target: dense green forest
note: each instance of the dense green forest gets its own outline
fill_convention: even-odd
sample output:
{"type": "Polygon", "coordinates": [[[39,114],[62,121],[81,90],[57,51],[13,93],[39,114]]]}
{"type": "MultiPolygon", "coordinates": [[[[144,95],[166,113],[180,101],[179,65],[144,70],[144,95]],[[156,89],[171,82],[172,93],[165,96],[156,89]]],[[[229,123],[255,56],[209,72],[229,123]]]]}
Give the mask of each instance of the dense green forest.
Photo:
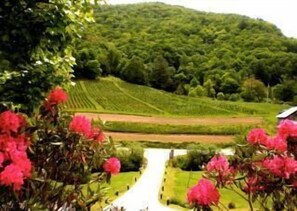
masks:
{"type": "Polygon", "coordinates": [[[171,6],[160,3],[146,3],[142,4],[110,6],[106,5],[94,8],[96,22],[88,27],[82,40],[77,47],[75,73],[76,77],[95,78],[99,75],[107,75],[111,74],[133,83],[146,85],[176,93],[193,96],[207,96],[230,100],[262,101],[269,98],[284,101],[297,101],[297,40],[285,37],[277,27],[260,19],[252,19],[244,16],[229,14],[218,14],[201,12],[177,6],[171,6]]]}

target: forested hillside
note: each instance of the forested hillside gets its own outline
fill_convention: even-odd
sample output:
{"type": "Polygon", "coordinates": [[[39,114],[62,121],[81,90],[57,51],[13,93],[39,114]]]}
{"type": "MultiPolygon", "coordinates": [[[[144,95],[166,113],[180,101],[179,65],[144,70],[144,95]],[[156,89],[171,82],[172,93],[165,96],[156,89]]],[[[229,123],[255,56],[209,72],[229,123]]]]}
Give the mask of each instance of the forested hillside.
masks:
{"type": "Polygon", "coordinates": [[[293,101],[297,94],[297,40],[285,37],[277,27],[262,20],[257,20],[242,16],[236,15],[215,14],[196,11],[177,6],[171,6],[159,3],[145,3],[143,4],[108,6],[102,6],[95,8],[96,22],[88,27],[76,54],[77,64],[75,68],[75,76],[80,77],[95,78],[98,74],[107,75],[112,74],[130,82],[146,85],[180,94],[195,96],[207,96],[222,99],[237,100],[241,98],[247,101],[261,101],[268,97],[284,101],[293,101]]]}

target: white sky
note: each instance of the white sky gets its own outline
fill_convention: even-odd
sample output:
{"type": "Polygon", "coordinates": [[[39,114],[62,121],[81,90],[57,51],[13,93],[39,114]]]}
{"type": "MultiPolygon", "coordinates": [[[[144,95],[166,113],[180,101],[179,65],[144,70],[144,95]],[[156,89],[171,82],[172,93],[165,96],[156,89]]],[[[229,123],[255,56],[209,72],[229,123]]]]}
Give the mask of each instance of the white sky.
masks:
{"type": "MultiPolygon", "coordinates": [[[[208,12],[227,13],[234,13],[248,16],[254,18],[260,18],[266,21],[270,22],[274,24],[279,27],[285,36],[297,38],[297,1],[295,0],[159,0],[159,2],[163,2],[169,4],[177,5],[181,5],[186,7],[208,12]]],[[[156,0],[105,0],[110,4],[126,4],[130,3],[151,2],[156,2],[156,0]]]]}

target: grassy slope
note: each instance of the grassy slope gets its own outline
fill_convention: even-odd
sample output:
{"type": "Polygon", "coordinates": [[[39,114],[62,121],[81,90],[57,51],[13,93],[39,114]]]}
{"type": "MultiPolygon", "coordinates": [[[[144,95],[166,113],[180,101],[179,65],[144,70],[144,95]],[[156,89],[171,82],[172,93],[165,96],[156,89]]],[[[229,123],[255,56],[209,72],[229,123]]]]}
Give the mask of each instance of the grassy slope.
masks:
{"type": "Polygon", "coordinates": [[[136,85],[125,82],[113,77],[108,77],[106,78],[102,78],[98,81],[81,81],[77,82],[77,86],[73,87],[70,91],[70,99],[66,106],[70,110],[77,111],[100,112],[121,113],[147,115],[189,116],[248,116],[253,115],[262,116],[269,120],[274,121],[277,113],[285,107],[281,105],[262,103],[231,102],[214,100],[207,98],[195,98],[177,95],[154,89],[149,87],[136,85]]]}

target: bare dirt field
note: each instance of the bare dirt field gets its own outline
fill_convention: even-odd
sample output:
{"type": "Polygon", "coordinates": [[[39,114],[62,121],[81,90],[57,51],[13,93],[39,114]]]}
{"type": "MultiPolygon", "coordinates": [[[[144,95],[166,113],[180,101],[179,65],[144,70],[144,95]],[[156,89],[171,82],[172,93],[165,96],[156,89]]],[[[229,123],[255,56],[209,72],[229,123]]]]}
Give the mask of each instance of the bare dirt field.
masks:
{"type": "Polygon", "coordinates": [[[128,141],[142,141],[163,142],[171,142],[175,143],[186,142],[209,143],[228,143],[233,142],[233,136],[208,135],[186,135],[188,134],[171,135],[165,134],[167,135],[159,134],[149,134],[129,133],[109,132],[105,132],[106,136],[111,136],[114,140],[119,141],[123,140],[128,141]]]}
{"type": "Polygon", "coordinates": [[[112,114],[82,113],[78,113],[75,115],[83,115],[91,119],[95,120],[99,118],[102,120],[106,121],[110,121],[127,122],[159,124],[182,125],[209,125],[232,124],[258,124],[262,122],[262,118],[260,117],[210,117],[200,118],[184,117],[178,118],[180,117],[162,117],[140,116],[132,115],[112,114]]]}
{"type": "MultiPolygon", "coordinates": [[[[76,115],[83,115],[90,119],[95,120],[99,118],[104,121],[130,122],[137,123],[163,124],[176,125],[213,125],[236,124],[259,124],[263,121],[261,117],[207,117],[203,118],[183,117],[177,117],[139,116],[133,115],[111,114],[87,113],[76,113],[76,115]]],[[[132,133],[110,132],[105,132],[107,136],[111,136],[115,140],[138,141],[173,142],[177,143],[182,142],[212,143],[228,143],[233,142],[233,136],[221,135],[204,135],[174,134],[150,134],[132,133]]]]}

